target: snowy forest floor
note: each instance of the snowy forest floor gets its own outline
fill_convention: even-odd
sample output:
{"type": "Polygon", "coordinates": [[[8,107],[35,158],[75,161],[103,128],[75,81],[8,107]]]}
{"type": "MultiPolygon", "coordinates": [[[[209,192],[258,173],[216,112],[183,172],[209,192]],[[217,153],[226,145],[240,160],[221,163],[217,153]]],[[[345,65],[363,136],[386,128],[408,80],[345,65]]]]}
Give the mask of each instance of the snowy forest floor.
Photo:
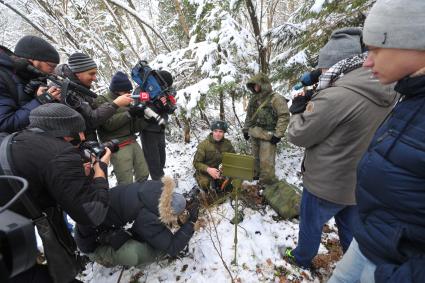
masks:
{"type": "MultiPolygon", "coordinates": [[[[228,221],[234,217],[234,211],[228,200],[226,202],[203,211],[200,216],[201,227],[190,240],[188,254],[181,258],[172,261],[164,260],[144,266],[127,268],[121,273],[123,267],[107,268],[95,263],[89,263],[80,279],[85,282],[98,283],[115,283],[122,276],[119,282],[231,282],[232,278],[236,282],[324,282],[329,276],[336,262],[341,255],[336,229],[333,219],[325,226],[319,251],[319,255],[315,259],[316,274],[293,266],[280,258],[277,248],[278,245],[296,246],[298,235],[298,220],[294,219],[290,221],[279,220],[276,213],[268,206],[263,212],[248,208],[244,209],[244,220],[238,225],[237,266],[230,264],[234,258],[234,226],[228,221]]],[[[188,144],[167,142],[167,159],[165,173],[175,178],[177,185],[176,192],[190,191],[194,184],[192,161],[198,142],[195,140],[188,144]]],[[[297,172],[300,166],[302,155],[300,149],[287,145],[280,148],[276,161],[276,173],[278,177],[296,185],[301,183],[297,172]]],[[[201,135],[206,137],[207,131],[201,135]]]]}

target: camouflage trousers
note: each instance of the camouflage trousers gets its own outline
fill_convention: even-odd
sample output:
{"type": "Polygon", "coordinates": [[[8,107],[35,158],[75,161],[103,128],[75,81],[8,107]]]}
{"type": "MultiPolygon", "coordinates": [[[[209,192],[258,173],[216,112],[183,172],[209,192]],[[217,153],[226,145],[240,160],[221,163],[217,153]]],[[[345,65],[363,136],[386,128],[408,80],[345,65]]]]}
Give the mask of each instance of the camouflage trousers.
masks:
{"type": "Polygon", "coordinates": [[[275,166],[276,146],[268,141],[256,138],[251,138],[252,155],[254,156],[255,160],[254,172],[254,176],[258,176],[260,181],[266,184],[270,184],[276,181],[275,172],[275,166]]]}
{"type": "Polygon", "coordinates": [[[129,266],[137,266],[151,263],[166,255],[164,253],[151,247],[149,244],[130,239],[122,245],[119,249],[115,250],[109,246],[101,246],[96,249],[94,253],[88,254],[88,256],[91,260],[96,262],[106,267],[110,267],[118,265],[129,266]]]}
{"type": "Polygon", "coordinates": [[[122,147],[121,146],[120,150],[112,154],[111,158],[111,162],[114,168],[115,175],[117,180],[117,185],[130,184],[134,182],[141,182],[147,180],[149,173],[147,165],[142,148],[137,142],[135,142],[122,147]],[[134,181],[132,180],[134,175],[134,181]]]}
{"type": "Polygon", "coordinates": [[[205,174],[198,172],[195,173],[195,178],[200,188],[206,191],[210,188],[210,184],[212,180],[212,178],[207,174],[205,174]]]}

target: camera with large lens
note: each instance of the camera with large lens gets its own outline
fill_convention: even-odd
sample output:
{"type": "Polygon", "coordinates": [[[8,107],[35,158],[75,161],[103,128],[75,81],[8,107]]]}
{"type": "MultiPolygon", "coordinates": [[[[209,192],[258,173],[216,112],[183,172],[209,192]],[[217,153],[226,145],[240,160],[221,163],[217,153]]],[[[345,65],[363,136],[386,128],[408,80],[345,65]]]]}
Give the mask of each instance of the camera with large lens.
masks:
{"type": "Polygon", "coordinates": [[[199,198],[199,195],[201,191],[198,186],[195,186],[188,192],[183,193],[184,198],[185,197],[187,205],[188,206],[194,202],[195,200],[199,198]]]}
{"type": "Polygon", "coordinates": [[[84,159],[90,162],[91,156],[94,156],[99,159],[100,158],[105,154],[106,150],[106,148],[109,148],[113,154],[119,150],[119,140],[115,139],[111,139],[113,140],[104,143],[100,143],[95,141],[87,141],[83,143],[82,143],[80,147],[84,155],[84,159]]]}

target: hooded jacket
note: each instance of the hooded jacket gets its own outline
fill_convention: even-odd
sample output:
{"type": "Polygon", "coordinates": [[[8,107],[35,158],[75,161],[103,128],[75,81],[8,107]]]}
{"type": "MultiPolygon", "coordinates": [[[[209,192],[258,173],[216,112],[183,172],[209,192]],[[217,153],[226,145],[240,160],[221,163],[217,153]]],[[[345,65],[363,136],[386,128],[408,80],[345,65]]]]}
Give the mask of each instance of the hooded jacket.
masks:
{"type": "MultiPolygon", "coordinates": [[[[172,196],[175,186],[174,181],[169,177],[163,177],[162,181],[147,181],[137,186],[126,187],[133,192],[127,194],[133,199],[125,199],[124,201],[130,203],[129,208],[134,206],[130,204],[135,201],[132,196],[137,195],[137,200],[140,204],[136,219],[132,226],[129,230],[135,240],[147,243],[155,249],[163,251],[169,255],[175,257],[187,245],[194,232],[194,224],[190,222],[184,223],[176,233],[172,233],[167,225],[177,222],[177,216],[173,213],[171,205],[172,196]]],[[[88,253],[94,252],[96,248],[102,244],[96,241],[100,232],[91,226],[81,225],[77,225],[76,241],[78,246],[83,252],[88,253]]],[[[126,213],[134,213],[132,210],[126,213]]]]}
{"type": "Polygon", "coordinates": [[[403,95],[402,99],[394,109],[388,119],[377,131],[368,149],[360,161],[357,172],[357,186],[356,195],[358,203],[358,216],[354,232],[354,236],[359,244],[360,251],[376,265],[375,278],[376,283],[415,282],[425,282],[425,150],[425,75],[415,77],[408,77],[398,82],[395,89],[403,95]]]}
{"type": "Polygon", "coordinates": [[[279,138],[283,137],[289,120],[289,112],[286,101],[283,97],[273,92],[271,83],[267,76],[261,73],[259,73],[253,77],[248,81],[247,86],[252,92],[252,97],[249,102],[243,131],[244,133],[248,133],[252,129],[256,127],[259,132],[254,138],[258,138],[261,136],[267,137],[267,141],[274,135],[279,138]],[[259,93],[255,93],[253,88],[255,84],[259,85],[261,89],[259,93]],[[263,107],[259,108],[264,103],[263,107]],[[267,134],[268,131],[272,134],[267,134]]]}
{"type": "Polygon", "coordinates": [[[358,162],[366,149],[376,129],[393,107],[397,97],[391,86],[384,87],[380,85],[378,80],[371,78],[371,71],[360,67],[343,75],[330,87],[324,89],[315,94],[307,105],[305,112],[292,115],[288,127],[288,140],[298,146],[305,148],[305,155],[303,165],[303,184],[308,191],[318,197],[334,203],[345,205],[352,205],[356,204],[354,192],[356,184],[356,170],[358,162]]]}
{"type": "Polygon", "coordinates": [[[0,71],[5,75],[10,77],[14,81],[18,98],[11,92],[5,80],[0,76],[0,132],[14,132],[23,129],[29,125],[29,115],[32,110],[41,104],[32,96],[25,94],[23,90],[28,81],[20,77],[15,73],[12,59],[4,51],[0,49],[0,71]]]}

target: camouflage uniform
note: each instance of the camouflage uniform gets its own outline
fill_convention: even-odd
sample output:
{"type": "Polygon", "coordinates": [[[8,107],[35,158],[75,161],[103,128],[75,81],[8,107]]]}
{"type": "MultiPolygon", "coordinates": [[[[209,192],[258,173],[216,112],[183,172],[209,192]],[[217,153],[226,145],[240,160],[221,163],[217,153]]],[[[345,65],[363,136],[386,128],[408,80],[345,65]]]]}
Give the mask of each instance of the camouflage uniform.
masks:
{"type": "Polygon", "coordinates": [[[251,138],[252,153],[255,158],[255,165],[254,174],[259,177],[260,181],[266,184],[272,183],[276,180],[275,173],[275,165],[276,145],[271,143],[270,140],[273,136],[280,138],[284,136],[289,120],[289,113],[286,101],[283,97],[272,91],[272,87],[270,82],[266,75],[260,73],[250,79],[246,85],[252,90],[255,84],[259,85],[261,89],[259,93],[253,93],[248,105],[245,123],[243,130],[244,134],[248,134],[251,138]]]}
{"type": "Polygon", "coordinates": [[[207,138],[198,145],[197,150],[194,157],[193,164],[196,170],[195,174],[195,178],[198,184],[202,189],[207,190],[210,188],[210,184],[212,179],[207,172],[207,168],[210,167],[218,169],[218,168],[222,161],[222,153],[226,152],[235,153],[234,148],[229,140],[225,138],[218,142],[213,139],[212,134],[210,134],[207,138]]]}
{"type": "MultiPolygon", "coordinates": [[[[142,148],[138,143],[136,133],[143,129],[146,123],[143,119],[132,117],[128,112],[126,107],[120,107],[115,114],[97,129],[98,135],[101,142],[105,142],[114,139],[118,139],[120,142],[120,150],[117,152],[112,154],[111,160],[117,180],[118,185],[133,183],[133,174],[136,182],[141,182],[148,179],[149,173],[147,165],[142,148]]],[[[97,105],[106,102],[112,102],[117,96],[109,92],[106,96],[99,96],[96,100],[97,105]]]]}

